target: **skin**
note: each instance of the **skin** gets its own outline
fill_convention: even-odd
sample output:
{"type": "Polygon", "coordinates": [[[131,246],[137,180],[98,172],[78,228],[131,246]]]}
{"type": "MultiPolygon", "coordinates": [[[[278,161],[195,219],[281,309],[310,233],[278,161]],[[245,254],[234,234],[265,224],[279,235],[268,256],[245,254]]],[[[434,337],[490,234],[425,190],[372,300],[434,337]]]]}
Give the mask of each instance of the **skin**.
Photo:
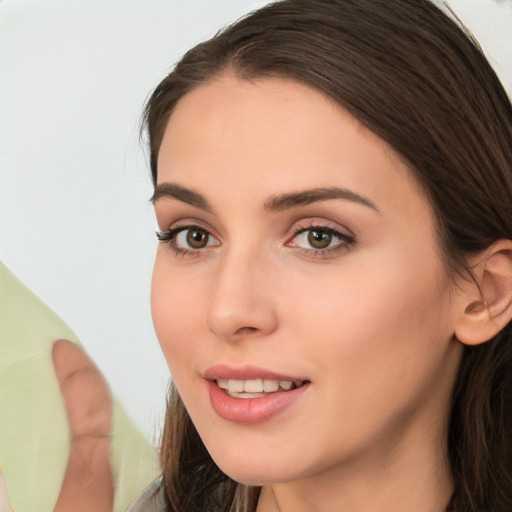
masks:
{"type": "Polygon", "coordinates": [[[10,504],[5,479],[2,472],[0,470],[0,512],[14,512],[10,504]]]}
{"type": "Polygon", "coordinates": [[[263,486],[257,512],[408,511],[443,511],[453,490],[445,458],[447,418],[450,396],[463,347],[454,337],[455,326],[465,306],[463,287],[449,279],[439,257],[432,213],[426,198],[397,154],[385,143],[337,105],[310,87],[281,79],[263,79],[250,82],[227,75],[195,89],[181,99],[169,120],[159,154],[155,209],[160,231],[183,227],[182,234],[158,247],[152,283],[152,307],[155,329],[174,380],[191,417],[210,454],[221,469],[237,481],[263,486]],[[209,399],[204,372],[218,362],[235,367],[250,364],[309,380],[309,388],[295,404],[268,420],[249,425],[228,421],[215,414],[209,399]],[[272,211],[261,206],[277,195],[335,186],[364,197],[366,202],[336,198],[272,211]],[[327,248],[315,252],[303,230],[314,227],[339,231],[327,248]],[[197,250],[186,244],[186,226],[197,225],[209,236],[207,245],[197,250]],[[173,183],[202,195],[210,209],[177,193],[165,194],[165,183],[173,183]]]}
{"type": "MultiPolygon", "coordinates": [[[[53,512],[91,512],[113,512],[114,486],[110,452],[113,405],[111,393],[107,381],[88,354],[77,345],[67,340],[59,340],[54,345],[52,351],[52,359],[66,410],[70,434],[70,453],[62,485],[53,512]]],[[[14,512],[10,504],[8,492],[2,472],[0,470],[0,512],[14,512]]]]}
{"type": "Polygon", "coordinates": [[[65,340],[60,340],[54,344],[52,354],[53,362],[66,408],[70,432],[70,454],[61,490],[53,512],[64,512],[68,511],[83,512],[94,510],[98,512],[111,512],[113,507],[114,487],[110,456],[110,436],[112,425],[112,398],[107,382],[90,357],[77,345],[65,340]]]}

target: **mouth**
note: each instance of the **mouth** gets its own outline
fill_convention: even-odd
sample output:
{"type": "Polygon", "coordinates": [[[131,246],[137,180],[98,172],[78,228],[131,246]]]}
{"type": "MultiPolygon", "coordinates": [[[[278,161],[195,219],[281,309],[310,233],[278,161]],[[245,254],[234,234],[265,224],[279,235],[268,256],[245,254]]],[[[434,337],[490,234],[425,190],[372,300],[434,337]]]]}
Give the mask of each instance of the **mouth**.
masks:
{"type": "Polygon", "coordinates": [[[303,386],[308,382],[303,380],[296,380],[258,379],[239,380],[237,379],[222,379],[220,378],[215,380],[216,385],[220,388],[229,396],[235,398],[249,399],[260,398],[271,394],[280,393],[291,391],[303,386]]]}
{"type": "Polygon", "coordinates": [[[215,413],[223,419],[232,422],[242,424],[255,424],[267,421],[273,417],[279,415],[289,408],[293,409],[293,404],[304,399],[311,387],[311,381],[302,376],[283,373],[267,368],[251,365],[236,366],[220,363],[209,368],[201,375],[205,381],[211,405],[215,413]]]}

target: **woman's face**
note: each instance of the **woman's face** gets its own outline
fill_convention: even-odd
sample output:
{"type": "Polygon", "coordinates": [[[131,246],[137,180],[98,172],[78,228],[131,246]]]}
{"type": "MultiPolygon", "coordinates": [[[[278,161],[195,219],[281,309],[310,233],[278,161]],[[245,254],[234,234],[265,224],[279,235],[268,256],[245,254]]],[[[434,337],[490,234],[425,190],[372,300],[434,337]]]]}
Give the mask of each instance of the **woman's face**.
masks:
{"type": "Polygon", "coordinates": [[[176,386],[205,445],[220,468],[236,480],[254,484],[300,480],[392,460],[412,459],[442,448],[449,399],[462,349],[453,336],[458,301],[456,285],[447,278],[439,257],[432,214],[425,197],[394,150],[341,108],[308,86],[278,79],[246,81],[227,76],[193,90],[178,103],[165,132],[158,160],[158,181],[154,201],[162,242],[158,247],[152,283],[152,312],[156,331],[176,386]]]}

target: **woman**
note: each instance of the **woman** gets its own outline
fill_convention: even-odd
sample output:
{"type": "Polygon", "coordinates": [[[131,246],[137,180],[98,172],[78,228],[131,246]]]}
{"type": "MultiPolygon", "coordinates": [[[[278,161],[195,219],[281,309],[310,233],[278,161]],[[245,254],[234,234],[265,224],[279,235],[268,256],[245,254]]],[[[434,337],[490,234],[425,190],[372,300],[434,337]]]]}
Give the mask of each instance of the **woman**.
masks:
{"type": "MultiPolygon", "coordinates": [[[[509,323],[512,316],[512,112],[509,99],[474,40],[428,0],[282,0],[255,12],[188,52],[150,97],[145,113],[155,190],[153,198],[160,231],[152,288],[152,309],[156,331],[173,378],[161,451],[163,478],[159,494],[167,511],[479,511],[512,511],[510,424],[512,349],[509,323]]],[[[141,498],[138,507],[149,511],[152,492],[141,498]]]]}

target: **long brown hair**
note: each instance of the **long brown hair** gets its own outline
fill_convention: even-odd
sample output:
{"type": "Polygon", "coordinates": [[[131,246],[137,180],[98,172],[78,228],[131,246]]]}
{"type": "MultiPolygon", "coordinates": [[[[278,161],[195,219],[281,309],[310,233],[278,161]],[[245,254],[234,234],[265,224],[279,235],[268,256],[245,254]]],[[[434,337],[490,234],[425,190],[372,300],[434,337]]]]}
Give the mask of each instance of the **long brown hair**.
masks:
{"type": "MultiPolygon", "coordinates": [[[[405,159],[424,191],[435,213],[439,243],[446,268],[451,274],[468,272],[467,256],[501,238],[512,239],[512,104],[477,44],[462,27],[428,0],[284,0],[272,3],[246,17],[189,51],[157,88],[147,102],[144,119],[149,139],[151,172],[156,183],[158,153],[167,122],[177,102],[193,88],[229,71],[242,78],[283,77],[310,85],[338,103],[389,144],[405,159]]],[[[512,508],[512,332],[510,324],[492,340],[477,347],[466,347],[453,393],[449,427],[448,454],[455,485],[450,508],[461,512],[510,512],[512,508]]],[[[234,482],[214,464],[199,437],[175,389],[171,389],[161,449],[161,460],[169,512],[216,511],[249,512],[255,509],[259,491],[234,482]]]]}

